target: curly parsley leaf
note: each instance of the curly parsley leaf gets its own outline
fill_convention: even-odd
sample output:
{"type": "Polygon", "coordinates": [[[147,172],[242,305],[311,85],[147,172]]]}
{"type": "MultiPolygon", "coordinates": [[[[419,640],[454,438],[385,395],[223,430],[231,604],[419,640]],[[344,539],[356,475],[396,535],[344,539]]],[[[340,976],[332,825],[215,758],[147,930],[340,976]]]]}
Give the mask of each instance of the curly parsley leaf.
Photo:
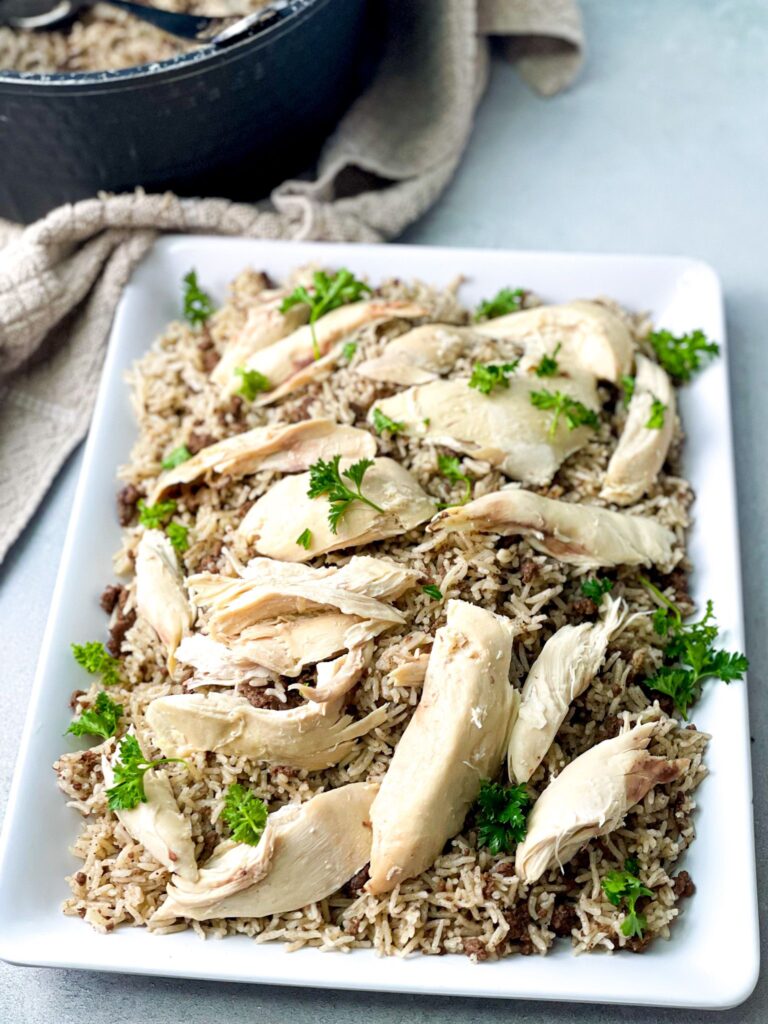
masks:
{"type": "Polygon", "coordinates": [[[719,649],[714,646],[719,630],[714,616],[713,602],[708,600],[704,616],[696,622],[684,623],[680,609],[646,578],[641,576],[641,582],[662,604],[654,613],[652,621],[657,635],[668,638],[664,650],[664,665],[651,677],[645,681],[648,687],[671,697],[682,718],[686,720],[689,707],[700,698],[703,681],[709,678],[718,678],[727,683],[743,678],[750,664],[743,654],[719,649]]]}
{"type": "Polygon", "coordinates": [[[298,304],[306,304],[310,310],[309,323],[312,337],[314,358],[319,359],[321,354],[315,331],[315,323],[321,316],[343,305],[358,301],[371,292],[370,286],[357,278],[347,268],[342,268],[332,276],[323,271],[318,271],[313,274],[313,288],[311,292],[304,286],[299,286],[283,300],[279,309],[283,314],[298,304]]]}
{"type": "Polygon", "coordinates": [[[662,429],[665,422],[665,413],[668,407],[657,398],[653,397],[651,412],[648,420],[645,425],[647,429],[662,429]]]}
{"type": "Polygon", "coordinates": [[[357,350],[358,344],[353,341],[345,343],[342,349],[342,356],[346,362],[351,362],[357,350]]]}
{"type": "Polygon", "coordinates": [[[720,351],[718,344],[709,340],[702,330],[698,329],[683,335],[676,336],[666,329],[653,332],[649,335],[649,340],[662,367],[679,382],[688,382],[696,371],[702,367],[702,363],[717,356],[720,351]]]}
{"type": "Polygon", "coordinates": [[[525,294],[524,290],[519,288],[513,290],[507,287],[500,289],[492,299],[481,301],[473,317],[476,322],[491,319],[520,310],[525,294]]]}
{"type": "Polygon", "coordinates": [[[73,720],[66,732],[75,736],[90,735],[97,735],[106,739],[116,734],[118,722],[124,710],[123,706],[113,701],[105,692],[101,691],[97,696],[92,706],[84,710],[78,718],[73,720]]]}
{"type": "Polygon", "coordinates": [[[188,550],[189,546],[188,534],[189,528],[181,523],[175,522],[170,522],[165,530],[166,535],[175,551],[180,554],[188,550]]]}
{"type": "Polygon", "coordinates": [[[120,680],[120,664],[119,660],[110,655],[102,643],[94,641],[83,644],[71,644],[74,658],[89,674],[101,674],[103,685],[108,686],[117,684],[120,680]]]}
{"type": "Polygon", "coordinates": [[[621,375],[621,383],[623,390],[623,405],[625,409],[629,406],[631,400],[634,394],[636,381],[634,377],[630,375],[621,375]]]}
{"type": "Polygon", "coordinates": [[[531,799],[523,785],[505,787],[485,779],[481,784],[477,800],[476,820],[479,844],[488,848],[495,855],[511,851],[515,845],[524,839],[527,831],[527,816],[531,799]]]}
{"type": "Polygon", "coordinates": [[[372,419],[374,428],[378,435],[385,431],[392,435],[405,431],[405,423],[392,420],[378,408],[373,409],[373,415],[372,419]]]}
{"type": "Polygon", "coordinates": [[[422,586],[422,591],[428,596],[437,601],[443,600],[443,593],[435,584],[429,584],[422,586]]]}
{"type": "Polygon", "coordinates": [[[373,460],[365,459],[360,460],[341,473],[339,469],[341,455],[336,455],[329,461],[320,459],[310,467],[310,479],[307,494],[311,499],[326,495],[330,504],[328,515],[328,520],[332,533],[337,534],[338,524],[351,505],[356,501],[361,501],[376,511],[383,514],[384,510],[363,494],[361,490],[363,479],[368,469],[374,465],[373,460]],[[342,476],[351,481],[355,486],[354,491],[345,483],[342,476]]]}
{"type": "Polygon", "coordinates": [[[553,412],[548,433],[551,438],[555,435],[561,416],[565,419],[569,430],[573,430],[581,426],[587,426],[595,430],[599,429],[600,423],[597,413],[580,402],[559,391],[552,392],[546,389],[530,392],[530,398],[531,404],[540,409],[553,412]]]}
{"type": "MultiPolygon", "coordinates": [[[[464,492],[460,500],[457,504],[462,505],[466,504],[470,499],[472,486],[471,481],[467,475],[462,472],[460,462],[457,457],[440,454],[438,457],[438,470],[441,475],[445,477],[452,483],[464,485],[464,492]]],[[[455,506],[451,504],[443,503],[439,503],[438,507],[442,509],[455,506]]]]}
{"type": "Polygon", "coordinates": [[[302,547],[306,550],[309,550],[312,540],[312,534],[310,529],[306,528],[296,539],[296,544],[302,547]]]}
{"type": "Polygon", "coordinates": [[[516,370],[520,360],[518,359],[513,362],[499,365],[475,363],[469,382],[469,386],[477,390],[483,394],[488,395],[496,388],[509,388],[508,376],[516,370]]]}
{"type": "Polygon", "coordinates": [[[173,469],[191,458],[192,454],[189,450],[186,445],[182,445],[171,451],[162,461],[161,464],[162,469],[167,470],[173,469]]]}
{"type": "Polygon", "coordinates": [[[593,600],[599,605],[602,600],[603,596],[611,591],[613,587],[613,581],[606,578],[593,577],[593,578],[582,581],[580,585],[581,592],[584,596],[593,600]]]}
{"type": "Polygon", "coordinates": [[[183,298],[183,314],[186,320],[193,326],[203,325],[213,313],[215,308],[211,297],[199,287],[197,276],[195,270],[190,270],[183,278],[184,289],[183,298]]]}
{"type": "Polygon", "coordinates": [[[254,401],[260,393],[271,390],[271,384],[267,377],[258,371],[245,369],[244,367],[236,367],[234,373],[241,378],[241,382],[235,393],[248,401],[254,401]]]}
{"type": "Polygon", "coordinates": [[[139,521],[141,525],[148,529],[161,529],[167,524],[176,510],[177,506],[177,502],[172,499],[161,501],[153,505],[148,505],[142,498],[138,501],[139,521]]]}
{"type": "Polygon", "coordinates": [[[551,356],[547,354],[543,356],[535,368],[535,372],[538,377],[549,377],[554,376],[558,373],[559,367],[557,356],[563,344],[558,343],[555,348],[551,356]]]}
{"type": "Polygon", "coordinates": [[[258,844],[266,826],[268,814],[265,803],[252,792],[238,783],[234,783],[228,787],[226,795],[222,817],[231,830],[233,839],[237,842],[245,843],[254,846],[258,844]]]}
{"type": "Polygon", "coordinates": [[[601,884],[606,897],[611,904],[618,907],[625,902],[625,916],[621,926],[622,933],[627,937],[642,937],[647,925],[647,918],[637,911],[637,900],[643,897],[653,898],[654,893],[644,885],[634,872],[637,868],[637,861],[627,860],[623,871],[614,870],[607,873],[602,880],[601,884]]]}
{"type": "Polygon", "coordinates": [[[119,759],[113,763],[114,785],[106,790],[109,810],[135,809],[139,803],[148,802],[144,786],[144,776],[148,770],[167,763],[186,763],[180,758],[162,758],[148,762],[142,753],[135,735],[127,735],[121,742],[119,750],[119,759]]]}

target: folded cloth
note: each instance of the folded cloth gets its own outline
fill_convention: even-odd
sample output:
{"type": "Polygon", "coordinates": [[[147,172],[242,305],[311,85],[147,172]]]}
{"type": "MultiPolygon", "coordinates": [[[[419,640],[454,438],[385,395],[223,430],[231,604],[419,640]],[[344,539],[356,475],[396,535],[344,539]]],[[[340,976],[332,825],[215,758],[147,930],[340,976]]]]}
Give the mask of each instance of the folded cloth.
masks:
{"type": "Polygon", "coordinates": [[[324,147],[313,179],[288,181],[274,190],[269,200],[251,206],[218,199],[180,199],[171,194],[149,195],[140,190],[125,195],[102,196],[62,207],[25,229],[0,220],[0,562],[33,513],[62,464],[87,431],[108,332],[118,298],[131,273],[160,232],[196,232],[264,238],[381,241],[398,234],[432,205],[452,176],[468,141],[475,109],[487,81],[489,36],[503,37],[527,81],[545,96],[567,85],[579,67],[582,45],[581,21],[574,0],[388,0],[388,38],[378,74],[366,92],[354,103],[324,147]]]}

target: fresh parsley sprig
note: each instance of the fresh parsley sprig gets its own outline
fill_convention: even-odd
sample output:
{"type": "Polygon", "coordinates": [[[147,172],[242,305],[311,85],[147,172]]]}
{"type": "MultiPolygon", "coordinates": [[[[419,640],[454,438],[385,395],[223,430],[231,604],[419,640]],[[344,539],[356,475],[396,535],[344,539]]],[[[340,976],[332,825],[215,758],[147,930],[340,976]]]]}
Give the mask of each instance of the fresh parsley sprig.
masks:
{"type": "Polygon", "coordinates": [[[66,732],[75,736],[90,735],[95,735],[107,738],[115,735],[119,720],[124,710],[123,706],[113,701],[105,692],[101,691],[97,696],[92,706],[84,710],[79,717],[73,720],[66,732]]]}
{"type": "Polygon", "coordinates": [[[170,470],[187,461],[193,456],[186,445],[181,445],[170,452],[161,462],[162,469],[166,470],[170,470]]]}
{"type": "Polygon", "coordinates": [[[587,426],[595,430],[599,429],[600,423],[597,413],[580,402],[559,391],[552,392],[546,389],[530,392],[530,401],[536,408],[552,411],[553,414],[548,432],[550,437],[555,436],[561,415],[565,420],[570,431],[582,426],[587,426]]]}
{"type": "Polygon", "coordinates": [[[328,519],[332,533],[336,534],[340,520],[355,501],[361,501],[379,513],[386,511],[363,494],[361,490],[363,479],[369,468],[374,465],[373,460],[363,459],[353,464],[344,472],[339,471],[340,455],[336,455],[329,461],[320,459],[310,467],[310,479],[307,493],[310,498],[326,496],[330,503],[328,519]],[[353,491],[341,477],[346,477],[356,487],[353,491]]]}
{"type": "MultiPolygon", "coordinates": [[[[440,454],[438,457],[438,470],[440,474],[446,478],[452,483],[464,485],[464,492],[460,500],[457,504],[464,505],[470,500],[472,488],[472,484],[470,478],[462,472],[460,462],[457,457],[440,454]]],[[[455,506],[445,503],[438,503],[441,509],[455,506]]]]}
{"type": "Polygon", "coordinates": [[[653,399],[649,418],[645,425],[647,429],[655,429],[659,430],[664,427],[665,419],[665,415],[667,407],[663,402],[654,396],[653,399]]]}
{"type": "Polygon", "coordinates": [[[312,533],[310,529],[306,527],[296,539],[296,544],[302,547],[306,550],[309,550],[312,542],[312,533]]]}
{"type": "Polygon", "coordinates": [[[558,343],[553,351],[552,355],[544,354],[535,369],[535,372],[538,377],[549,377],[554,376],[558,373],[559,365],[556,358],[563,344],[558,343]]]}
{"type": "Polygon", "coordinates": [[[494,318],[518,311],[521,307],[525,293],[523,289],[519,288],[513,290],[507,287],[499,290],[491,300],[483,300],[479,305],[474,315],[474,320],[478,322],[494,318]]]}
{"type": "Polygon", "coordinates": [[[743,654],[719,649],[714,646],[719,630],[715,620],[712,600],[708,601],[703,619],[692,623],[684,623],[681,610],[644,576],[639,580],[661,603],[654,613],[652,622],[657,635],[667,638],[664,654],[665,663],[653,676],[646,680],[646,685],[652,689],[670,696],[685,721],[689,707],[700,697],[703,681],[708,678],[718,678],[727,683],[743,678],[750,664],[743,654]]]}
{"type": "Polygon", "coordinates": [[[119,750],[119,759],[113,763],[114,785],[106,790],[109,809],[113,811],[125,809],[133,809],[143,802],[148,802],[144,786],[144,776],[147,771],[163,764],[174,763],[186,763],[180,758],[162,758],[152,761],[147,761],[142,752],[135,736],[127,735],[121,742],[119,750]]]}
{"type": "Polygon", "coordinates": [[[610,592],[613,587],[613,581],[607,578],[593,577],[594,578],[583,580],[580,584],[580,589],[582,594],[586,597],[592,599],[595,603],[600,604],[604,595],[610,592]]]}
{"type": "Polygon", "coordinates": [[[318,271],[313,274],[313,288],[311,292],[304,286],[299,286],[281,302],[280,310],[283,314],[298,304],[306,304],[310,310],[309,324],[312,338],[314,359],[319,359],[321,354],[315,331],[315,323],[323,315],[343,305],[361,300],[364,295],[371,294],[371,286],[356,278],[347,268],[342,268],[332,276],[323,271],[318,271]]]}
{"type": "Polygon", "coordinates": [[[265,803],[252,792],[238,783],[234,783],[228,787],[226,795],[222,817],[231,830],[233,839],[237,842],[245,843],[251,845],[258,845],[266,825],[268,814],[265,803]]]}
{"type": "Polygon", "coordinates": [[[429,584],[422,586],[422,591],[434,600],[439,601],[443,599],[443,593],[437,585],[433,584],[429,584]]]}
{"type": "Polygon", "coordinates": [[[696,371],[702,367],[702,363],[719,355],[720,349],[718,344],[709,340],[702,330],[698,329],[677,337],[667,330],[661,330],[650,333],[649,340],[662,367],[679,382],[688,382],[696,371]]]}
{"type": "Polygon", "coordinates": [[[199,287],[197,276],[195,270],[190,270],[183,279],[184,288],[183,299],[183,314],[186,320],[193,326],[203,325],[213,313],[215,308],[211,297],[199,287]]]}
{"type": "Polygon", "coordinates": [[[71,646],[75,660],[90,674],[101,674],[103,686],[111,686],[120,682],[120,661],[109,654],[102,642],[93,641],[82,644],[72,644],[71,646]]]}
{"type": "Polygon", "coordinates": [[[525,838],[527,827],[527,816],[531,798],[523,785],[505,787],[498,783],[483,780],[477,800],[476,820],[479,844],[488,848],[495,855],[510,851],[525,838]]]}
{"type": "Polygon", "coordinates": [[[185,552],[190,546],[188,537],[189,527],[177,522],[171,522],[166,527],[165,532],[171,545],[178,554],[185,552]]]}
{"type": "Polygon", "coordinates": [[[634,873],[638,869],[635,861],[627,860],[623,871],[615,870],[608,872],[600,882],[606,897],[611,904],[619,907],[624,900],[626,906],[624,919],[621,924],[621,931],[625,936],[642,938],[644,930],[648,927],[646,916],[637,911],[637,901],[643,897],[653,898],[654,894],[652,890],[648,889],[634,873]]]}
{"type": "Polygon", "coordinates": [[[496,388],[509,388],[509,375],[515,372],[520,360],[518,359],[512,362],[498,365],[475,363],[469,382],[469,386],[477,390],[483,394],[488,395],[496,388]]]}
{"type": "Polygon", "coordinates": [[[373,411],[372,417],[374,429],[378,435],[385,431],[392,435],[404,432],[406,425],[402,422],[392,420],[377,407],[373,411]]]}
{"type": "Polygon", "coordinates": [[[173,499],[158,502],[153,505],[148,505],[142,498],[138,501],[139,521],[141,525],[148,529],[162,529],[170,520],[177,508],[177,502],[173,499]]]}
{"type": "Polygon", "coordinates": [[[260,393],[271,390],[271,383],[265,375],[256,370],[249,370],[242,367],[236,367],[234,373],[241,378],[241,382],[235,393],[243,398],[247,401],[254,401],[260,393]]]}
{"type": "Polygon", "coordinates": [[[629,406],[635,390],[635,378],[630,375],[621,375],[621,383],[623,390],[623,405],[625,409],[629,406]]]}

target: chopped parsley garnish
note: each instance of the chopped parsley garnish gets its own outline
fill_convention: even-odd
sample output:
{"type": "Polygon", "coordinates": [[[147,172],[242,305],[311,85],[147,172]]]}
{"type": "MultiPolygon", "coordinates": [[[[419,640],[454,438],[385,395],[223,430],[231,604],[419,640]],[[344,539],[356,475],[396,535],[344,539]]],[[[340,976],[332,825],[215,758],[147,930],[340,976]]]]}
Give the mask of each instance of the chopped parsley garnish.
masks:
{"type": "Polygon", "coordinates": [[[664,665],[651,677],[644,681],[648,687],[671,697],[677,709],[686,720],[689,707],[700,697],[703,681],[708,678],[717,678],[727,683],[742,679],[749,666],[748,659],[742,654],[719,649],[714,646],[719,630],[714,617],[712,600],[707,602],[705,615],[698,622],[684,623],[680,609],[646,578],[641,577],[641,582],[662,604],[654,613],[652,621],[657,634],[668,639],[664,651],[664,665]]]}
{"type": "Polygon", "coordinates": [[[271,390],[271,384],[266,376],[256,370],[249,370],[242,367],[237,367],[234,372],[241,378],[241,382],[235,393],[248,401],[254,401],[260,393],[271,390]]]}
{"type": "Polygon", "coordinates": [[[135,736],[129,735],[122,740],[119,750],[119,759],[113,763],[114,785],[106,790],[109,810],[133,809],[143,802],[148,802],[144,786],[144,775],[149,770],[163,764],[174,763],[185,763],[180,758],[162,758],[148,762],[142,753],[135,736]]]}
{"type": "Polygon", "coordinates": [[[311,529],[307,528],[296,538],[296,544],[302,547],[306,550],[310,549],[312,538],[311,529]]]}
{"type": "Polygon", "coordinates": [[[586,406],[582,403],[559,391],[552,392],[545,389],[530,392],[530,401],[537,408],[554,412],[548,433],[550,437],[554,436],[561,416],[565,419],[569,430],[573,430],[581,426],[587,426],[595,430],[599,429],[600,423],[597,413],[586,406]]]}
{"type": "Polygon", "coordinates": [[[342,356],[346,362],[351,362],[357,350],[357,343],[353,341],[345,343],[342,349],[342,356]]]}
{"type": "Polygon", "coordinates": [[[180,554],[188,550],[189,546],[188,534],[189,528],[178,522],[172,522],[164,529],[170,543],[176,552],[180,554]]]}
{"type": "Polygon", "coordinates": [[[435,600],[440,601],[444,597],[442,592],[435,584],[431,584],[422,586],[422,591],[428,596],[435,600]]]}
{"type": "Polygon", "coordinates": [[[385,431],[393,435],[397,433],[405,431],[405,423],[392,420],[378,408],[373,409],[373,426],[378,435],[385,431]]]}
{"type": "Polygon", "coordinates": [[[556,358],[562,346],[559,342],[551,355],[545,354],[535,368],[535,372],[538,377],[550,377],[558,374],[559,365],[556,358]]]}
{"type": "Polygon", "coordinates": [[[484,394],[489,395],[495,387],[509,388],[508,376],[515,371],[519,363],[519,358],[513,362],[499,365],[491,364],[475,364],[468,385],[484,394]]]}
{"type": "Polygon", "coordinates": [[[313,291],[311,292],[304,286],[299,286],[283,300],[279,309],[283,314],[298,304],[306,304],[310,310],[309,324],[312,338],[314,358],[319,359],[321,354],[315,331],[315,323],[323,315],[346,304],[358,301],[366,294],[371,294],[371,288],[364,282],[355,278],[353,274],[345,268],[341,268],[335,275],[331,276],[323,271],[318,271],[313,274],[313,291]]]}
{"type": "Polygon", "coordinates": [[[476,820],[479,844],[488,848],[492,854],[508,853],[525,838],[527,827],[527,815],[531,799],[524,785],[510,786],[506,787],[488,780],[483,780],[477,800],[476,820]]]}
{"type": "Polygon", "coordinates": [[[234,783],[228,787],[226,795],[222,817],[231,830],[233,839],[237,842],[245,843],[254,846],[258,844],[266,826],[268,814],[265,803],[252,792],[238,783],[234,783]]]}
{"type": "Polygon", "coordinates": [[[613,589],[613,582],[606,578],[593,577],[593,578],[582,581],[580,585],[581,592],[584,596],[593,600],[598,604],[602,601],[602,597],[613,589]]]}
{"type": "Polygon", "coordinates": [[[651,412],[648,420],[645,425],[647,429],[662,429],[665,422],[665,414],[667,406],[654,396],[652,403],[651,412]]]}
{"type": "MultiPolygon", "coordinates": [[[[471,481],[461,470],[461,466],[458,458],[454,456],[449,456],[440,454],[438,457],[438,469],[441,475],[447,478],[450,482],[463,484],[464,488],[464,493],[458,504],[463,505],[467,503],[470,499],[472,486],[471,481]]],[[[443,503],[440,503],[440,509],[454,506],[443,503]]]]}
{"type": "Polygon", "coordinates": [[[507,287],[500,290],[493,299],[481,301],[473,317],[476,322],[491,319],[520,310],[525,293],[523,289],[518,288],[513,290],[507,287]]]}
{"type": "Polygon", "coordinates": [[[101,674],[103,685],[108,686],[117,684],[120,680],[120,663],[118,659],[111,656],[101,642],[94,641],[83,644],[72,644],[71,646],[75,660],[90,674],[101,674]]]}
{"type": "Polygon", "coordinates": [[[688,382],[696,371],[702,367],[702,362],[718,355],[720,350],[718,344],[709,340],[702,330],[698,329],[683,335],[676,336],[666,329],[653,332],[649,335],[649,341],[653,348],[661,365],[670,375],[680,382],[688,382]]]}
{"type": "Polygon", "coordinates": [[[71,722],[67,732],[77,736],[88,735],[97,735],[106,739],[115,735],[118,722],[124,710],[123,706],[113,701],[105,692],[101,691],[97,696],[92,706],[84,710],[79,717],[71,722]]]}
{"type": "Polygon", "coordinates": [[[365,474],[374,464],[373,460],[367,459],[360,460],[341,473],[339,469],[340,455],[336,455],[329,461],[320,459],[310,467],[310,481],[307,493],[310,498],[326,496],[330,502],[328,520],[332,533],[336,534],[338,524],[351,505],[357,500],[366,504],[377,512],[384,513],[383,509],[361,493],[361,487],[365,474]],[[352,490],[341,477],[349,479],[356,489],[352,490]]]}
{"type": "Polygon", "coordinates": [[[162,461],[161,465],[163,470],[169,470],[174,468],[188,460],[193,456],[186,445],[181,445],[169,453],[162,461]]]}
{"type": "Polygon", "coordinates": [[[623,390],[623,404],[625,409],[628,407],[635,391],[635,378],[630,375],[622,375],[621,379],[621,383],[623,390]]]}
{"type": "Polygon", "coordinates": [[[149,529],[159,529],[165,526],[169,521],[176,510],[177,504],[176,500],[170,499],[158,502],[154,505],[148,505],[142,498],[138,501],[139,521],[141,525],[149,529]]]}
{"type": "Polygon", "coordinates": [[[614,870],[607,873],[602,880],[601,884],[606,897],[611,904],[618,907],[625,901],[625,917],[621,925],[621,931],[627,937],[642,937],[647,925],[647,918],[637,911],[636,902],[642,897],[653,897],[654,893],[643,885],[635,873],[637,869],[637,861],[628,859],[625,863],[625,871],[614,870]]]}
{"type": "Polygon", "coordinates": [[[193,326],[199,326],[206,322],[215,310],[211,297],[199,287],[195,270],[190,270],[183,279],[184,288],[183,305],[183,314],[186,320],[193,326]]]}

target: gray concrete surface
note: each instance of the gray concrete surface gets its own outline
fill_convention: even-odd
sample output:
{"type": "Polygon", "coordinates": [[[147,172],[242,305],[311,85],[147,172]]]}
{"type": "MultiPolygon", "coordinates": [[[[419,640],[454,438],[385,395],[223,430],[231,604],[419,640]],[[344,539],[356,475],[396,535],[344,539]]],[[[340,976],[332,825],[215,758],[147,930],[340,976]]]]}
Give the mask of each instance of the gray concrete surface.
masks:
{"type": "MultiPolygon", "coordinates": [[[[768,654],[767,545],[764,526],[768,502],[765,447],[768,368],[766,279],[768,152],[768,6],[760,0],[604,2],[584,0],[590,55],[583,77],[569,93],[547,102],[526,91],[510,68],[496,62],[469,152],[455,180],[437,207],[406,235],[406,242],[503,247],[686,254],[710,261],[722,274],[727,300],[732,367],[748,651],[752,664],[751,691],[759,881],[765,907],[767,730],[768,696],[762,677],[768,654]]],[[[694,1022],[705,1016],[699,1012],[367,995],[154,980],[0,966],[0,1023],[63,1024],[130,1021],[139,1024],[193,1024],[216,1020],[347,1024],[363,1017],[373,1024],[483,1021],[554,1022],[694,1022]]],[[[0,798],[7,792],[36,657],[54,581],[80,458],[76,454],[59,476],[42,510],[0,570],[0,616],[4,673],[0,752],[0,798]]],[[[768,992],[763,978],[746,1004],[719,1016],[724,1023],[768,1021],[768,992]]]]}

